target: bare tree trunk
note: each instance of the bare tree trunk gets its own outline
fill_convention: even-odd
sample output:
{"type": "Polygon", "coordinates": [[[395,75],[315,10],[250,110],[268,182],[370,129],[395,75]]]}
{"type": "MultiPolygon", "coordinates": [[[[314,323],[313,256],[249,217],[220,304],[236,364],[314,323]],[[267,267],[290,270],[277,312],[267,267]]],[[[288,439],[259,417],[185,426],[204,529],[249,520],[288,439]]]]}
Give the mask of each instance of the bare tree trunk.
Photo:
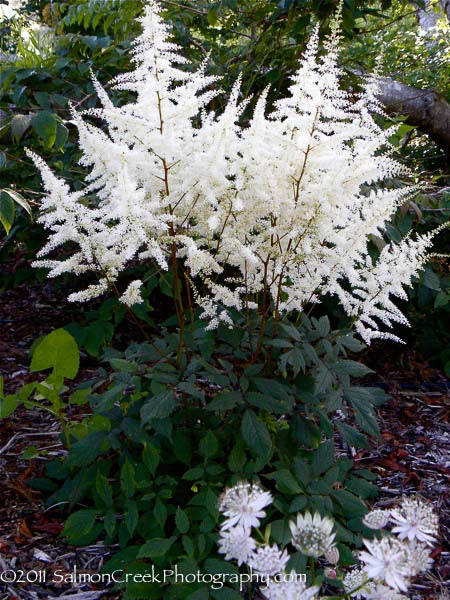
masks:
{"type": "Polygon", "coordinates": [[[393,80],[388,78],[379,78],[378,82],[380,91],[379,98],[389,115],[402,115],[406,117],[406,123],[417,127],[432,138],[434,142],[443,149],[450,161],[450,104],[439,94],[433,90],[421,90],[393,80]]]}

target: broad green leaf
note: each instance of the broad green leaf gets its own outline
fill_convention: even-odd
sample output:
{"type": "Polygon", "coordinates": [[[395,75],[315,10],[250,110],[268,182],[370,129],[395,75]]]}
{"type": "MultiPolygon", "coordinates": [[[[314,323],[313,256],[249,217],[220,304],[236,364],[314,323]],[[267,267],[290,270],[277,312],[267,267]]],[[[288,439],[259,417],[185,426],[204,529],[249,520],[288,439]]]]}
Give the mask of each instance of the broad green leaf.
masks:
{"type": "Polygon", "coordinates": [[[96,518],[96,510],[90,509],[84,509],[76,512],[70,515],[65,524],[62,535],[67,537],[70,541],[74,537],[80,537],[89,533],[94,526],[96,518]]]}
{"type": "Polygon", "coordinates": [[[168,515],[166,506],[159,496],[156,500],[154,509],[153,514],[158,524],[162,527],[163,529],[168,515]]]}
{"type": "Polygon", "coordinates": [[[348,518],[352,517],[356,517],[364,515],[367,511],[366,507],[357,496],[346,490],[335,490],[330,493],[333,497],[341,506],[345,516],[348,518]]]}
{"type": "Polygon", "coordinates": [[[222,391],[224,392],[219,392],[207,406],[206,411],[224,412],[232,409],[240,403],[242,402],[242,397],[240,392],[234,391],[222,391]]]}
{"type": "Polygon", "coordinates": [[[208,11],[207,16],[207,20],[209,24],[209,25],[214,26],[216,25],[218,21],[216,9],[212,8],[208,11]]]}
{"type": "Polygon", "coordinates": [[[10,395],[3,398],[0,397],[0,418],[5,418],[10,416],[16,409],[20,402],[14,395],[10,395]]]}
{"type": "Polygon", "coordinates": [[[112,368],[117,371],[129,373],[134,373],[138,367],[137,363],[131,362],[124,359],[118,358],[110,358],[109,362],[112,368]]]}
{"type": "Polygon", "coordinates": [[[173,411],[177,405],[177,401],[172,390],[167,390],[155,396],[150,396],[142,407],[140,413],[143,425],[152,419],[161,419],[169,416],[173,411]]]}
{"type": "Polygon", "coordinates": [[[160,452],[157,448],[150,444],[145,444],[142,454],[142,459],[145,465],[153,476],[155,475],[160,459],[160,452]]]}
{"type": "Polygon", "coordinates": [[[325,472],[333,465],[334,461],[334,444],[332,440],[323,443],[315,450],[312,459],[312,467],[315,475],[318,476],[325,472]]]}
{"type": "Polygon", "coordinates": [[[265,394],[258,392],[249,392],[245,397],[249,404],[258,408],[264,410],[278,414],[285,414],[291,407],[291,402],[280,401],[267,394],[265,394]]]}
{"type": "Polygon", "coordinates": [[[186,534],[189,529],[190,524],[189,519],[186,512],[183,510],[178,506],[175,516],[175,523],[178,530],[181,534],[186,534]]]}
{"type": "Polygon", "coordinates": [[[31,119],[30,115],[18,114],[12,118],[10,125],[11,133],[11,137],[15,144],[18,144],[24,134],[30,126],[31,119]]]}
{"type": "Polygon", "coordinates": [[[334,370],[340,375],[347,375],[355,377],[362,377],[370,373],[373,373],[374,371],[365,365],[359,362],[345,359],[341,359],[334,364],[334,370]]]}
{"type": "Polygon", "coordinates": [[[117,518],[113,510],[108,510],[105,515],[104,520],[104,528],[108,536],[112,537],[113,536],[116,525],[117,518]]]}
{"type": "Polygon", "coordinates": [[[173,536],[169,538],[155,538],[151,540],[146,542],[140,549],[137,556],[139,558],[154,558],[164,556],[168,552],[175,541],[177,537],[173,536]]]}
{"type": "Polygon", "coordinates": [[[7,194],[11,199],[22,207],[30,216],[31,217],[32,216],[31,209],[30,205],[29,204],[21,194],[14,190],[9,188],[4,188],[3,193],[7,194]]]}
{"type": "Polygon", "coordinates": [[[337,422],[337,428],[343,439],[346,442],[351,446],[357,448],[368,448],[368,443],[366,437],[353,427],[345,423],[337,422]]]}
{"type": "Polygon", "coordinates": [[[277,489],[283,494],[301,494],[302,490],[299,485],[297,481],[288,469],[282,469],[265,475],[266,479],[267,478],[275,481],[277,489]]]}
{"type": "Polygon", "coordinates": [[[133,535],[136,529],[138,523],[139,517],[137,505],[135,501],[129,500],[126,504],[126,511],[124,517],[125,523],[131,537],[133,535]]]}
{"type": "Polygon", "coordinates": [[[106,431],[92,431],[83,438],[73,443],[70,449],[67,461],[71,467],[80,467],[87,466],[96,459],[99,455],[107,435],[106,431]]]}
{"type": "Polygon", "coordinates": [[[9,234],[11,228],[14,221],[15,213],[15,205],[12,199],[4,191],[0,191],[0,221],[4,228],[6,234],[9,234]]]}
{"type": "Polygon", "coordinates": [[[246,462],[246,455],[244,449],[241,444],[235,444],[229,455],[228,461],[228,465],[229,469],[233,472],[241,472],[243,469],[246,462]]]}
{"type": "Polygon", "coordinates": [[[52,368],[55,375],[73,379],[77,375],[79,367],[79,352],[78,347],[73,337],[65,329],[57,329],[43,338],[34,349],[30,370],[32,372],[40,371],[52,368]]]}
{"type": "Polygon", "coordinates": [[[130,462],[126,460],[121,469],[120,478],[121,483],[121,487],[126,497],[129,498],[134,495],[135,485],[135,472],[133,467],[130,462]]]}
{"type": "Polygon", "coordinates": [[[51,148],[55,144],[57,133],[57,120],[55,115],[48,111],[40,111],[31,118],[31,125],[33,129],[42,140],[47,148],[51,148]]]}
{"type": "Polygon", "coordinates": [[[241,426],[241,430],[242,436],[248,447],[254,456],[258,457],[259,456],[268,459],[271,453],[272,445],[270,434],[265,424],[259,421],[255,413],[251,410],[247,410],[244,415],[241,426]]]}
{"type": "Polygon", "coordinates": [[[199,447],[199,451],[200,455],[207,459],[213,456],[217,453],[219,448],[219,444],[217,439],[213,432],[208,431],[206,435],[200,440],[199,447]]]}
{"type": "Polygon", "coordinates": [[[106,477],[99,472],[97,472],[96,481],[96,490],[98,494],[101,499],[108,507],[112,505],[112,499],[113,495],[112,492],[112,488],[108,481],[106,477]]]}
{"type": "Polygon", "coordinates": [[[54,144],[56,149],[58,149],[62,148],[65,144],[68,138],[69,132],[66,126],[62,123],[58,121],[57,123],[56,130],[56,135],[54,144]]]}

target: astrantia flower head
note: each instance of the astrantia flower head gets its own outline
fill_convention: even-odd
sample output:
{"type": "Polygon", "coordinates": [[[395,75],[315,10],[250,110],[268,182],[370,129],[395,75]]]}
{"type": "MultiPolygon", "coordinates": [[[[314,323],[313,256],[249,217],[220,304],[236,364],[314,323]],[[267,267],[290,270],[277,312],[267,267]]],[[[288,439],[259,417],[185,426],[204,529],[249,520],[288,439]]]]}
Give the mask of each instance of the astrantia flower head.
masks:
{"type": "Polygon", "coordinates": [[[263,490],[259,485],[246,482],[240,482],[235,486],[225,490],[219,500],[219,511],[227,518],[222,525],[222,530],[225,530],[237,524],[241,525],[247,529],[259,526],[260,520],[266,516],[266,513],[262,510],[272,503],[272,497],[270,493],[263,490]]]}
{"type": "Polygon", "coordinates": [[[416,540],[431,545],[437,540],[439,522],[437,516],[433,511],[430,505],[419,498],[411,498],[405,497],[398,508],[391,510],[391,520],[395,525],[392,529],[393,533],[396,533],[400,539],[416,540]]]}
{"type": "Polygon", "coordinates": [[[304,515],[298,514],[296,520],[289,523],[292,536],[291,541],[295,548],[305,555],[309,556],[318,557],[323,555],[329,551],[334,545],[335,532],[333,534],[334,521],[328,517],[322,517],[316,512],[313,517],[308,511],[304,515]]]}
{"type": "Polygon", "coordinates": [[[388,524],[390,516],[390,511],[381,509],[374,509],[365,515],[362,520],[364,525],[371,529],[382,529],[388,524]]]}
{"type": "Polygon", "coordinates": [[[433,564],[433,560],[430,555],[430,549],[426,544],[420,543],[415,540],[406,544],[407,560],[410,574],[413,578],[420,573],[429,570],[433,564]]]}
{"type": "Polygon", "coordinates": [[[272,576],[283,573],[287,563],[290,557],[286,550],[283,551],[278,548],[277,543],[272,546],[267,545],[259,547],[249,558],[247,564],[256,572],[263,575],[272,576]]]}
{"type": "Polygon", "coordinates": [[[247,529],[239,525],[226,531],[222,531],[218,542],[219,548],[218,552],[225,555],[225,560],[237,560],[238,566],[247,562],[250,556],[256,547],[256,544],[247,529]]]}
{"type": "Polygon", "coordinates": [[[318,600],[317,592],[319,591],[319,586],[313,586],[307,587],[296,575],[295,571],[290,572],[292,573],[287,574],[278,581],[270,581],[267,587],[263,591],[264,597],[268,600],[318,600]]]}
{"type": "Polygon", "coordinates": [[[358,600],[363,598],[367,598],[367,595],[371,586],[367,574],[360,568],[354,568],[346,574],[343,580],[343,585],[346,593],[352,597],[358,600]]]}
{"type": "Polygon", "coordinates": [[[407,591],[409,583],[408,578],[410,574],[410,570],[408,564],[408,558],[405,545],[396,538],[392,536],[387,536],[379,540],[375,539],[371,541],[367,540],[363,540],[367,550],[360,552],[359,557],[364,564],[364,570],[369,578],[381,583],[385,583],[393,589],[401,591],[407,591]]]}

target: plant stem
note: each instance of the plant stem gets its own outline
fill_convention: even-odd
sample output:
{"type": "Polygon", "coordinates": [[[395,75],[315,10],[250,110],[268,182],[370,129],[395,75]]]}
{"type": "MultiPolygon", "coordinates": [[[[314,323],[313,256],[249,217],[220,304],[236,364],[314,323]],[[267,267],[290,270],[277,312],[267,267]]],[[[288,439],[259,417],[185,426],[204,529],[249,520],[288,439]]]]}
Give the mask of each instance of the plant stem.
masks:
{"type": "Polygon", "coordinates": [[[309,560],[310,566],[311,575],[312,579],[312,583],[314,584],[316,575],[315,570],[315,561],[314,557],[311,556],[309,560]]]}

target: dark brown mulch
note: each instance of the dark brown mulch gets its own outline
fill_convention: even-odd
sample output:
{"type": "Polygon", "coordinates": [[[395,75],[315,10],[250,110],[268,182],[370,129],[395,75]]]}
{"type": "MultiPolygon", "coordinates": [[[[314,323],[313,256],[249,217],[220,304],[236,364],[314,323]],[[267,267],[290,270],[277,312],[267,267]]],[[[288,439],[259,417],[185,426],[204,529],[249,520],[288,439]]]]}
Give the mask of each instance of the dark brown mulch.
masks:
{"type": "MultiPolygon", "coordinates": [[[[369,379],[368,384],[384,384],[392,399],[378,411],[382,437],[369,450],[360,452],[354,457],[358,465],[377,472],[381,493],[376,505],[389,506],[403,494],[419,494],[432,502],[441,519],[440,545],[434,551],[435,567],[430,574],[415,582],[411,595],[412,600],[440,600],[448,597],[444,586],[450,575],[449,560],[450,553],[445,541],[450,539],[450,501],[449,497],[450,453],[450,431],[448,419],[450,409],[449,382],[413,352],[397,347],[373,346],[364,361],[383,375],[369,379]]],[[[64,452],[58,423],[49,415],[41,411],[19,409],[11,418],[0,422],[0,482],[2,493],[0,508],[0,570],[11,570],[37,573],[38,581],[0,585],[0,600],[12,599],[37,600],[43,598],[63,598],[75,600],[93,600],[98,597],[111,598],[119,597],[105,592],[105,585],[72,584],[66,577],[76,567],[78,572],[97,573],[115,548],[106,548],[100,544],[82,548],[68,547],[59,536],[63,526],[58,508],[45,509],[42,496],[27,486],[27,481],[40,475],[47,460],[64,452]],[[65,583],[38,580],[44,570],[48,573],[64,573],[65,583]],[[25,460],[20,457],[29,445],[35,446],[41,454],[37,459],[25,460]]],[[[25,285],[8,291],[1,296],[0,374],[4,376],[7,390],[12,391],[28,380],[29,348],[36,337],[79,317],[82,309],[65,301],[66,290],[55,291],[50,285],[25,285]]],[[[92,363],[86,360],[82,375],[90,376],[92,363]]]]}

